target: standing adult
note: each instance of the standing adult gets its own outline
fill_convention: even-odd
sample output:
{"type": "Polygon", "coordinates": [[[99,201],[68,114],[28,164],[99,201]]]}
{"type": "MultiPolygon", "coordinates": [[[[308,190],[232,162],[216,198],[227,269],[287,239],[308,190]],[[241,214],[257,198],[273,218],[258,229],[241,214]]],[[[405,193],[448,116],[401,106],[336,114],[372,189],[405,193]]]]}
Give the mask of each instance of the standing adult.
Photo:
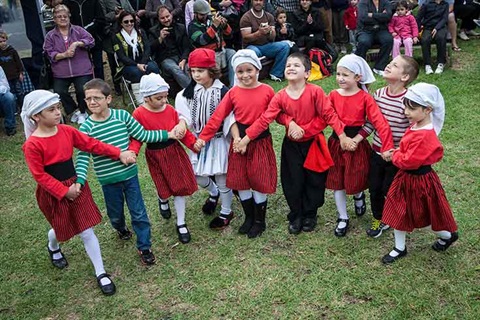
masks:
{"type": "Polygon", "coordinates": [[[315,8],[319,9],[324,27],[324,35],[325,39],[329,44],[333,44],[332,20],[331,0],[312,0],[312,6],[315,8]]]}

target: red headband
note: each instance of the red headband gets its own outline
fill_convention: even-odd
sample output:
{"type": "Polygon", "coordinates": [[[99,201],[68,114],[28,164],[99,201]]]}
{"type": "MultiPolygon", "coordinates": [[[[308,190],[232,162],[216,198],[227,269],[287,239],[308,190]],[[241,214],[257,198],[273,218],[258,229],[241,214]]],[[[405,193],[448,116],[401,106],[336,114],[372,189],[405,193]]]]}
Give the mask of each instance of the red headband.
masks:
{"type": "Polygon", "coordinates": [[[215,53],[213,50],[209,49],[202,48],[198,48],[191,52],[188,59],[188,64],[190,68],[209,68],[214,67],[216,66],[215,53]]]}

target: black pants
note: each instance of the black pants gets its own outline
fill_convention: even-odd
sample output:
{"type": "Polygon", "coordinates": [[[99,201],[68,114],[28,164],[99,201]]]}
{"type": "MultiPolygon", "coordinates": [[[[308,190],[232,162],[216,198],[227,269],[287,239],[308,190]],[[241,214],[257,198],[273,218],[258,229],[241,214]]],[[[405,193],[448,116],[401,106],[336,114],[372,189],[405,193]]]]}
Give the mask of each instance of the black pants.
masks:
{"type": "Polygon", "coordinates": [[[455,18],[462,20],[460,28],[467,30],[473,30],[477,27],[473,20],[479,18],[480,10],[480,5],[476,5],[472,3],[468,4],[454,4],[454,10],[455,18]]]}
{"type": "Polygon", "coordinates": [[[432,40],[431,32],[433,31],[430,29],[424,29],[421,40],[422,54],[425,65],[431,65],[431,45],[432,41],[436,42],[437,52],[437,63],[446,64],[446,58],[447,42],[446,38],[447,34],[447,28],[443,28],[438,30],[434,38],[432,40]]]}
{"type": "Polygon", "coordinates": [[[385,198],[396,174],[398,172],[398,168],[393,165],[392,162],[387,162],[379,155],[374,151],[372,151],[369,174],[369,188],[371,207],[374,219],[381,220],[382,218],[382,214],[384,206],[385,198]]]}
{"type": "Polygon", "coordinates": [[[304,168],[303,165],[311,144],[313,140],[305,142],[294,142],[285,137],[283,141],[281,153],[281,176],[282,188],[288,205],[291,211],[288,216],[289,221],[292,222],[298,217],[305,218],[315,218],[317,214],[317,209],[324,204],[325,185],[327,176],[327,172],[318,173],[304,168]]]}
{"type": "Polygon", "coordinates": [[[355,54],[365,59],[368,50],[372,47],[374,43],[378,43],[380,45],[380,49],[377,61],[376,60],[374,68],[378,70],[384,70],[390,58],[390,54],[392,50],[393,46],[393,39],[391,35],[387,29],[382,30],[372,31],[358,31],[356,35],[357,45],[357,49],[355,54]]]}

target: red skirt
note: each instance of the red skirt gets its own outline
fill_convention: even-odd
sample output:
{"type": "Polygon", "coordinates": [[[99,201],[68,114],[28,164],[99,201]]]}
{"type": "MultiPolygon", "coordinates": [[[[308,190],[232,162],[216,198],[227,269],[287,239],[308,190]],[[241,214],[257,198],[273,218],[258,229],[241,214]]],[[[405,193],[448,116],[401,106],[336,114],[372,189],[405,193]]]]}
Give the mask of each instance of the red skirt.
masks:
{"type": "Polygon", "coordinates": [[[453,214],[438,176],[433,170],[426,174],[422,175],[414,175],[401,170],[396,175],[390,188],[386,198],[382,219],[383,222],[398,230],[410,232],[414,229],[426,227],[430,225],[433,231],[440,231],[444,230],[452,232],[457,231],[457,226],[453,214]]]}
{"type": "Polygon", "coordinates": [[[188,196],[193,194],[197,189],[197,184],[191,163],[186,152],[178,142],[162,149],[146,149],[146,158],[150,174],[157,190],[158,196],[163,199],[167,199],[171,196],[188,196]]]}
{"type": "MultiPolygon", "coordinates": [[[[99,210],[92,197],[91,191],[87,182],[85,182],[80,195],[73,201],[68,200],[65,198],[58,200],[41,186],[37,184],[36,195],[38,206],[55,232],[57,240],[61,242],[67,241],[74,236],[100,223],[102,218],[99,210]]],[[[76,177],[73,177],[62,182],[62,185],[69,186],[76,182],[76,177]]]]}
{"type": "Polygon", "coordinates": [[[275,193],[277,185],[277,170],[275,154],[273,148],[271,135],[258,140],[254,140],[249,143],[245,154],[233,153],[233,142],[230,146],[228,162],[228,166],[226,186],[234,190],[254,190],[263,193],[270,194],[275,193]]]}
{"type": "Polygon", "coordinates": [[[330,137],[328,141],[328,145],[332,158],[334,162],[334,166],[329,169],[326,185],[326,189],[337,190],[345,190],[347,194],[356,194],[367,189],[368,187],[368,176],[370,164],[371,146],[367,140],[362,140],[358,145],[356,151],[352,152],[348,151],[344,151],[341,149],[340,140],[330,137]]]}

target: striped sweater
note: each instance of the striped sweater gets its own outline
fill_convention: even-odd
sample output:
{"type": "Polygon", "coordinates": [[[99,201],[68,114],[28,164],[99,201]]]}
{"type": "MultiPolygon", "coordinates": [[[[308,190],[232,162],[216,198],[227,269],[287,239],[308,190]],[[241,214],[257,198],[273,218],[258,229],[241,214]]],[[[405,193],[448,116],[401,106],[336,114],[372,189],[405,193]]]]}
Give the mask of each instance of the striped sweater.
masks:
{"type": "MultiPolygon", "coordinates": [[[[404,110],[403,99],[407,91],[406,89],[400,94],[395,96],[388,94],[388,86],[386,86],[377,90],[374,94],[374,98],[382,113],[389,124],[392,132],[394,147],[398,149],[400,141],[409,125],[409,121],[404,114],[404,110]]],[[[372,148],[377,152],[380,152],[382,145],[381,139],[376,131],[375,131],[373,139],[373,144],[372,148]]],[[[374,130],[373,125],[369,122],[367,122],[359,133],[365,137],[369,136],[374,130]]]]}
{"type": "MultiPolygon", "coordinates": [[[[123,151],[128,149],[130,142],[130,137],[143,142],[159,142],[168,140],[168,134],[166,130],[150,131],[145,130],[127,111],[120,109],[110,109],[110,115],[107,120],[101,122],[92,120],[90,116],[81,126],[80,131],[88,135],[101,141],[112,145],[118,147],[123,151]]],[[[113,160],[107,157],[92,154],[94,169],[98,179],[101,185],[105,185],[125,181],[137,175],[138,171],[136,164],[124,165],[118,160],[113,160]]],[[[77,178],[77,182],[83,185],[86,180],[89,163],[90,154],[85,152],[79,151],[77,158],[76,166],[77,178]]]]}

